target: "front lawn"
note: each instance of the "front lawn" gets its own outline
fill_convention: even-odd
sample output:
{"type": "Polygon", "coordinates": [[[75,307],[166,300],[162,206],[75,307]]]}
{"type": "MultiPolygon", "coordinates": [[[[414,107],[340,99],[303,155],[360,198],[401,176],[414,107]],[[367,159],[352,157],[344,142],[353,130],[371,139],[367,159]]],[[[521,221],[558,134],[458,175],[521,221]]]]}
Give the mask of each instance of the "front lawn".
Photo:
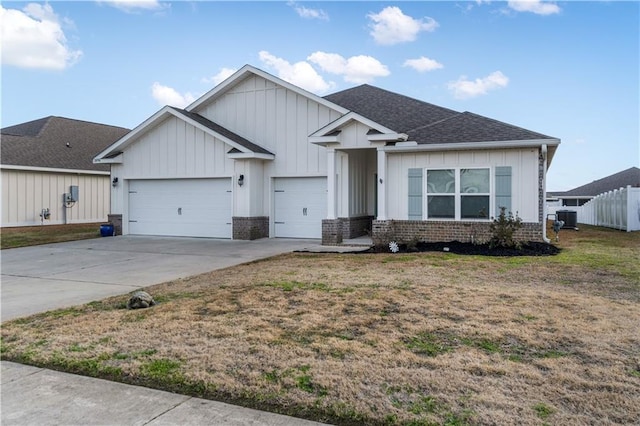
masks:
{"type": "Polygon", "coordinates": [[[444,252],[381,254],[289,254],[147,288],[159,304],[145,310],[125,310],[127,295],[3,323],[1,358],[259,408],[335,424],[409,424],[413,425],[516,424],[634,424],[640,417],[640,234],[583,226],[580,231],[561,231],[559,255],[539,257],[490,257],[457,255],[444,252]]]}

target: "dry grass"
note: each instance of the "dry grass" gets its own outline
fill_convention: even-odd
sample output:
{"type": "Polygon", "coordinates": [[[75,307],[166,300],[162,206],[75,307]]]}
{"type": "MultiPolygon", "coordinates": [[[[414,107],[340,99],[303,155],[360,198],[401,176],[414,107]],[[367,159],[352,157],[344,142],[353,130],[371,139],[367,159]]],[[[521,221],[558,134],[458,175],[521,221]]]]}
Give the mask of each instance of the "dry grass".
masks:
{"type": "Polygon", "coordinates": [[[487,258],[443,253],[342,255],[291,254],[147,288],[160,303],[148,310],[128,311],[122,308],[127,300],[124,296],[5,323],[2,328],[2,358],[157,387],[338,424],[503,424],[635,424],[640,418],[640,235],[587,227],[578,232],[561,232],[561,255],[541,258],[487,258]]]}
{"type": "Polygon", "coordinates": [[[0,232],[2,249],[13,248],[61,242],[95,238],[100,237],[100,223],[91,223],[87,224],[53,225],[44,225],[38,226],[1,228],[0,232]]]}

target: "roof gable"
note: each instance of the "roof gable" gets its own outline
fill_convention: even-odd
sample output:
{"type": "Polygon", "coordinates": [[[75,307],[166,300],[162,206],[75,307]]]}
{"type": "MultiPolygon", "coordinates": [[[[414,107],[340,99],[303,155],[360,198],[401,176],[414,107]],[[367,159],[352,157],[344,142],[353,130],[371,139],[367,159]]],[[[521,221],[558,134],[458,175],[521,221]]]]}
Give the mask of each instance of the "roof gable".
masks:
{"type": "Polygon", "coordinates": [[[12,126],[2,129],[1,160],[3,165],[74,170],[105,171],[109,170],[108,166],[95,164],[91,161],[96,154],[129,132],[129,129],[113,126],[61,117],[52,116],[12,126]]]}
{"type": "Polygon", "coordinates": [[[261,70],[250,65],[245,65],[231,76],[216,86],[184,109],[187,111],[196,112],[202,107],[212,102],[226,92],[227,90],[243,80],[251,74],[259,76],[269,81],[310,99],[324,106],[337,111],[342,114],[346,114],[348,110],[337,104],[330,102],[325,99],[261,70]]]}
{"type": "Polygon", "coordinates": [[[268,159],[274,157],[271,152],[256,144],[251,142],[218,124],[196,113],[169,106],[165,106],[137,127],[103,151],[96,155],[93,161],[97,163],[120,162],[121,158],[118,155],[128,146],[135,142],[143,135],[165,120],[168,116],[174,116],[188,123],[221,140],[234,149],[233,153],[238,152],[251,156],[256,156],[268,159]]]}

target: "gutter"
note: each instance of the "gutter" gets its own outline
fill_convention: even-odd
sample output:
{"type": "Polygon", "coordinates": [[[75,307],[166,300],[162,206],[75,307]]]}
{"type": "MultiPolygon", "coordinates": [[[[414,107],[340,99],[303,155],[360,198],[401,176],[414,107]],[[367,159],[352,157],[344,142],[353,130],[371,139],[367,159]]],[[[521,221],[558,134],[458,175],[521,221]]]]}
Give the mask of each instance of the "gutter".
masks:
{"type": "Polygon", "coordinates": [[[520,148],[538,148],[544,145],[545,161],[546,162],[547,145],[557,146],[560,142],[553,139],[537,139],[533,140],[496,141],[482,142],[462,142],[450,143],[428,144],[411,144],[408,142],[398,145],[385,146],[383,150],[389,153],[404,152],[439,151],[465,150],[480,149],[497,149],[520,148]]]}
{"type": "Polygon", "coordinates": [[[543,157],[543,170],[542,183],[543,189],[542,200],[542,233],[543,241],[548,244],[552,241],[547,237],[546,233],[547,227],[546,210],[547,212],[546,203],[546,184],[547,162],[547,144],[542,144],[541,148],[541,152],[543,157]]]}

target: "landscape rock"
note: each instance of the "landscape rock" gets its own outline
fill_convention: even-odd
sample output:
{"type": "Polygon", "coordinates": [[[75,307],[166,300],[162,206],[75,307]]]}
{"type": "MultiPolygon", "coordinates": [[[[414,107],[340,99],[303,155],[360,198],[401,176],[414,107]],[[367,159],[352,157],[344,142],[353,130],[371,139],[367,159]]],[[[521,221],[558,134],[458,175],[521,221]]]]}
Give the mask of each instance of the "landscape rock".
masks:
{"type": "Polygon", "coordinates": [[[149,293],[142,291],[137,291],[132,295],[127,303],[127,309],[134,309],[147,308],[156,304],[152,297],[149,293]]]}

